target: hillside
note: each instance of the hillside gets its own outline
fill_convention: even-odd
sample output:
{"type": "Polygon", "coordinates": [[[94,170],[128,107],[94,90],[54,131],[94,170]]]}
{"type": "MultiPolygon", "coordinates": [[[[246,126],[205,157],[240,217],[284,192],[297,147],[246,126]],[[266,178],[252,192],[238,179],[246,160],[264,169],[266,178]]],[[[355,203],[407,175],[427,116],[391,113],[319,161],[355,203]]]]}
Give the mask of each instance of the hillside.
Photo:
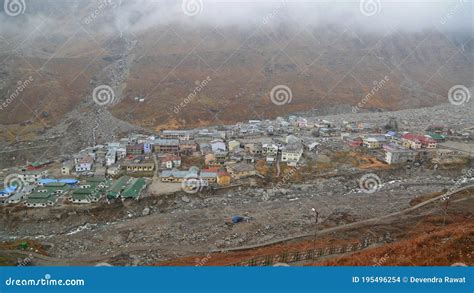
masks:
{"type": "MultiPolygon", "coordinates": [[[[19,84],[31,76],[35,80],[8,104],[8,111],[0,112],[0,124],[4,125],[0,138],[0,142],[9,143],[34,139],[48,130],[68,121],[76,122],[77,118],[71,112],[94,113],[97,107],[90,96],[97,85],[111,85],[115,91],[116,103],[107,106],[116,118],[153,130],[165,127],[180,128],[235,122],[253,118],[269,118],[303,110],[337,107],[347,111],[357,104],[383,80],[387,80],[369,99],[363,110],[389,110],[427,106],[446,102],[449,88],[460,83],[471,87],[474,65],[473,40],[469,32],[460,30],[456,33],[438,25],[439,18],[434,18],[431,28],[409,31],[397,26],[376,30],[354,27],[351,19],[317,24],[310,21],[302,20],[278,7],[271,16],[242,26],[199,18],[188,18],[180,11],[172,10],[181,17],[152,22],[156,7],[146,1],[114,2],[100,6],[94,1],[72,1],[61,3],[54,1],[30,1],[26,14],[16,18],[1,18],[0,41],[0,97],[9,98],[19,84]],[[277,85],[287,85],[292,91],[291,102],[279,106],[271,102],[270,92],[277,85]],[[182,107],[177,107],[193,92],[194,96],[182,107]],[[197,88],[204,80],[210,80],[205,86],[197,88]],[[135,97],[144,98],[143,104],[136,101],[135,97]]],[[[73,137],[86,141],[82,134],[76,132],[73,137]]]]}

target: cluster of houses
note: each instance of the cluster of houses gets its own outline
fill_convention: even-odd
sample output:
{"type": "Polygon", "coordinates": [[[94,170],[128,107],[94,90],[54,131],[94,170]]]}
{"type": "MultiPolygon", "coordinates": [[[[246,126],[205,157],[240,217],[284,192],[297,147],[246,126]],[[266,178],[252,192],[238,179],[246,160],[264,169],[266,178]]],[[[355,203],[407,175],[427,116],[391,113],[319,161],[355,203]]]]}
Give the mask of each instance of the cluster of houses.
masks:
{"type": "Polygon", "coordinates": [[[19,181],[0,191],[0,202],[4,204],[17,203],[23,202],[26,207],[43,207],[52,206],[56,204],[61,196],[68,202],[75,204],[88,204],[97,202],[103,199],[109,200],[120,199],[124,200],[129,199],[138,200],[148,183],[145,179],[123,176],[114,182],[112,179],[101,178],[97,177],[88,177],[82,180],[67,178],[69,179],[56,179],[48,177],[48,173],[44,171],[38,174],[32,175],[30,173],[18,174],[19,181]],[[20,182],[23,185],[19,186],[20,182]]]}
{"type": "Polygon", "coordinates": [[[439,144],[445,142],[448,134],[446,128],[437,129],[428,129],[424,134],[405,132],[389,131],[383,135],[380,128],[373,124],[359,123],[351,123],[348,128],[351,132],[346,132],[341,134],[342,138],[349,147],[354,148],[365,148],[370,150],[381,151],[383,155],[383,160],[388,164],[401,164],[432,159],[445,155],[447,153],[455,153],[443,148],[438,148],[439,144]]]}
{"type": "MultiPolygon", "coordinates": [[[[438,144],[445,142],[447,137],[453,134],[445,127],[432,127],[422,134],[394,131],[387,131],[387,127],[382,128],[373,123],[361,122],[344,122],[341,127],[336,127],[332,122],[316,118],[307,118],[296,116],[290,116],[286,119],[280,117],[274,120],[254,120],[233,125],[187,130],[163,130],[155,135],[134,134],[116,141],[83,149],[67,161],[62,161],[60,173],[63,178],[73,177],[82,179],[86,181],[80,185],[70,182],[44,182],[47,175],[42,170],[53,162],[49,161],[29,163],[24,173],[19,174],[21,180],[32,186],[39,186],[30,191],[26,205],[31,206],[47,206],[55,203],[58,196],[64,192],[68,192],[70,201],[74,203],[86,203],[95,202],[104,197],[110,200],[120,198],[138,198],[147,183],[146,177],[158,177],[162,183],[182,183],[191,178],[197,178],[207,186],[229,186],[233,182],[258,175],[256,167],[258,162],[269,165],[284,164],[293,167],[303,164],[303,154],[311,155],[321,143],[335,142],[334,147],[364,148],[380,155],[380,159],[389,164],[399,164],[418,161],[439,156],[445,150],[438,148],[438,144]],[[198,162],[199,168],[194,166],[190,168],[189,162],[198,162]],[[342,139],[342,145],[338,137],[342,139]]],[[[15,192],[15,190],[2,190],[0,194],[0,202],[15,192]]],[[[392,118],[391,122],[397,129],[397,124],[392,118]]],[[[24,197],[15,197],[16,202],[24,197]]]]}
{"type": "Polygon", "coordinates": [[[180,131],[163,131],[162,136],[171,137],[176,140],[175,145],[179,146],[172,151],[168,149],[166,154],[159,155],[161,148],[157,151],[160,164],[158,169],[162,169],[160,176],[162,182],[182,182],[190,177],[197,176],[208,184],[216,184],[222,186],[229,185],[232,180],[238,180],[257,175],[255,165],[258,160],[264,160],[270,165],[279,160],[293,166],[299,162],[303,153],[303,147],[298,138],[291,142],[274,137],[270,137],[261,131],[260,122],[254,120],[249,122],[249,128],[242,125],[239,132],[235,129],[219,130],[211,130],[207,129],[184,133],[180,131]],[[194,169],[196,168],[180,170],[182,156],[193,156],[202,158],[205,167],[200,170],[194,169]]]}
{"type": "Polygon", "coordinates": [[[318,120],[312,123],[301,117],[292,116],[287,120],[280,118],[274,121],[251,120],[247,123],[241,123],[229,126],[190,130],[163,130],[157,135],[132,135],[114,142],[85,149],[75,155],[73,161],[64,163],[61,171],[64,176],[74,173],[81,176],[111,177],[128,176],[154,177],[158,172],[161,182],[180,182],[195,174],[187,168],[182,168],[183,157],[189,156],[201,158],[203,165],[197,175],[209,184],[228,185],[230,181],[257,175],[255,165],[258,160],[264,160],[267,164],[271,165],[278,161],[295,167],[300,161],[305,148],[312,150],[319,144],[315,142],[312,130],[317,129],[327,132],[330,128],[330,122],[318,120]]]}

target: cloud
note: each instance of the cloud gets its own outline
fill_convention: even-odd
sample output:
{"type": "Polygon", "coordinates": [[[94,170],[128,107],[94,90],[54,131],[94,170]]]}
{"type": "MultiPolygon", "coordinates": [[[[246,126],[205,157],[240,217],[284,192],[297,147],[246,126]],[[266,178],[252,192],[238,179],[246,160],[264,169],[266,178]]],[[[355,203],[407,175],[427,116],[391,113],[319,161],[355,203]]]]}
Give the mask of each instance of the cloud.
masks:
{"type": "MultiPolygon", "coordinates": [[[[293,27],[309,27],[329,25],[338,25],[371,32],[383,32],[389,29],[408,31],[420,31],[433,28],[449,31],[472,31],[473,5],[469,0],[424,1],[365,0],[359,1],[331,1],[259,0],[181,0],[102,0],[98,1],[78,0],[25,0],[27,7],[25,15],[12,17],[0,13],[0,33],[19,31],[26,33],[40,25],[44,26],[44,33],[75,28],[76,23],[81,24],[84,18],[96,13],[93,32],[111,32],[115,30],[134,33],[164,25],[193,27],[200,26],[234,26],[244,28],[252,28],[263,25],[285,25],[293,27]],[[197,13],[187,13],[186,9],[197,9],[197,13]],[[77,21],[71,24],[70,19],[77,21]]],[[[3,2],[9,0],[0,1],[3,8],[3,2]]]]}

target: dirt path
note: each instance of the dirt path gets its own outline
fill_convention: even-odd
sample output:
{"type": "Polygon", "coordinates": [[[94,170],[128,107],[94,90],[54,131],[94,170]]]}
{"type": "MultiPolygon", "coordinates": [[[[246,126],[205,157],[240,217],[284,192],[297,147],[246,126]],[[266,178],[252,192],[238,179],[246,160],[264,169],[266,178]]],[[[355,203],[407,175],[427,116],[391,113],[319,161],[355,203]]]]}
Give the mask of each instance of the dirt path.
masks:
{"type": "MultiPolygon", "coordinates": [[[[388,214],[383,216],[352,223],[326,229],[320,230],[318,232],[319,235],[326,234],[334,232],[351,228],[360,228],[367,225],[379,223],[384,223],[383,220],[389,220],[392,218],[411,212],[427,205],[431,203],[442,199],[447,196],[447,194],[443,194],[430,199],[425,201],[412,207],[396,212],[388,214]]],[[[261,244],[238,247],[222,249],[213,250],[212,252],[224,252],[245,250],[254,249],[289,241],[314,236],[314,232],[294,236],[268,242],[261,244]]],[[[450,196],[465,190],[469,189],[474,188],[474,184],[457,189],[453,191],[448,194],[450,196]]]]}
{"type": "MultiPolygon", "coordinates": [[[[106,262],[127,252],[145,252],[149,249],[149,245],[133,245],[129,247],[120,249],[117,253],[108,256],[94,255],[88,257],[74,258],[69,259],[52,257],[34,253],[32,254],[33,258],[38,265],[95,265],[102,262],[106,262]]],[[[389,223],[399,216],[406,216],[403,218],[407,219],[406,214],[415,211],[432,203],[442,199],[447,194],[442,194],[407,209],[382,216],[348,224],[330,228],[318,231],[318,235],[322,235],[344,230],[352,230],[365,227],[363,226],[378,224],[385,224],[389,223]]],[[[235,252],[256,249],[276,244],[280,244],[295,240],[301,240],[306,237],[310,237],[314,236],[314,233],[306,233],[299,235],[285,238],[256,245],[252,245],[223,249],[216,249],[211,251],[211,253],[228,252],[235,252]]],[[[7,254],[23,255],[26,257],[30,255],[30,251],[19,251],[5,250],[0,253],[7,254]]],[[[450,192],[451,196],[460,192],[474,188],[474,183],[473,185],[469,185],[450,192]]],[[[187,250],[187,254],[197,254],[198,252],[190,250],[187,250]]],[[[459,199],[455,199],[457,202],[459,199]]]]}

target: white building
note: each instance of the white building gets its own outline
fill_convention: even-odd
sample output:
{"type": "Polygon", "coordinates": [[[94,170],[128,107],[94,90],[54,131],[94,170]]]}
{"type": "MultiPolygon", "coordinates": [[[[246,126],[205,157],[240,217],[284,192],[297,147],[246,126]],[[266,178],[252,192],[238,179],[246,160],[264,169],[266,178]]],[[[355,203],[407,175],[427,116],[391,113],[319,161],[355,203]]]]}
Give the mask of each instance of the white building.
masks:
{"type": "Polygon", "coordinates": [[[289,145],[285,147],[284,147],[282,151],[282,162],[286,162],[291,163],[298,162],[301,158],[303,151],[302,147],[298,145],[289,145]]]}
{"type": "Polygon", "coordinates": [[[114,148],[110,148],[112,149],[109,149],[106,155],[106,166],[110,166],[116,163],[117,157],[117,150],[114,148]]]}
{"type": "Polygon", "coordinates": [[[211,142],[211,146],[212,152],[225,152],[226,150],[226,144],[221,140],[214,140],[211,142]]]}
{"type": "Polygon", "coordinates": [[[76,172],[81,172],[90,171],[92,168],[92,164],[93,166],[94,159],[92,156],[88,155],[85,156],[81,158],[76,158],[76,162],[75,167],[76,172]]]}
{"type": "Polygon", "coordinates": [[[115,166],[112,166],[107,168],[106,174],[110,176],[116,176],[120,173],[121,169],[121,166],[119,165],[115,166]]]}
{"type": "Polygon", "coordinates": [[[126,147],[120,147],[116,149],[117,159],[124,159],[126,156],[126,147]]]}
{"type": "Polygon", "coordinates": [[[232,140],[228,142],[228,145],[229,151],[233,152],[235,150],[239,148],[240,148],[240,142],[236,140],[232,140]]]}
{"type": "Polygon", "coordinates": [[[62,165],[61,170],[61,175],[65,176],[70,175],[72,167],[72,165],[68,163],[66,163],[62,165]]]}
{"type": "Polygon", "coordinates": [[[278,153],[279,147],[275,144],[263,144],[262,147],[262,154],[272,156],[276,155],[278,153]]]}
{"type": "Polygon", "coordinates": [[[35,183],[41,179],[46,178],[46,177],[48,173],[47,171],[28,171],[20,174],[18,174],[18,178],[24,182],[31,183],[35,183]]]}

